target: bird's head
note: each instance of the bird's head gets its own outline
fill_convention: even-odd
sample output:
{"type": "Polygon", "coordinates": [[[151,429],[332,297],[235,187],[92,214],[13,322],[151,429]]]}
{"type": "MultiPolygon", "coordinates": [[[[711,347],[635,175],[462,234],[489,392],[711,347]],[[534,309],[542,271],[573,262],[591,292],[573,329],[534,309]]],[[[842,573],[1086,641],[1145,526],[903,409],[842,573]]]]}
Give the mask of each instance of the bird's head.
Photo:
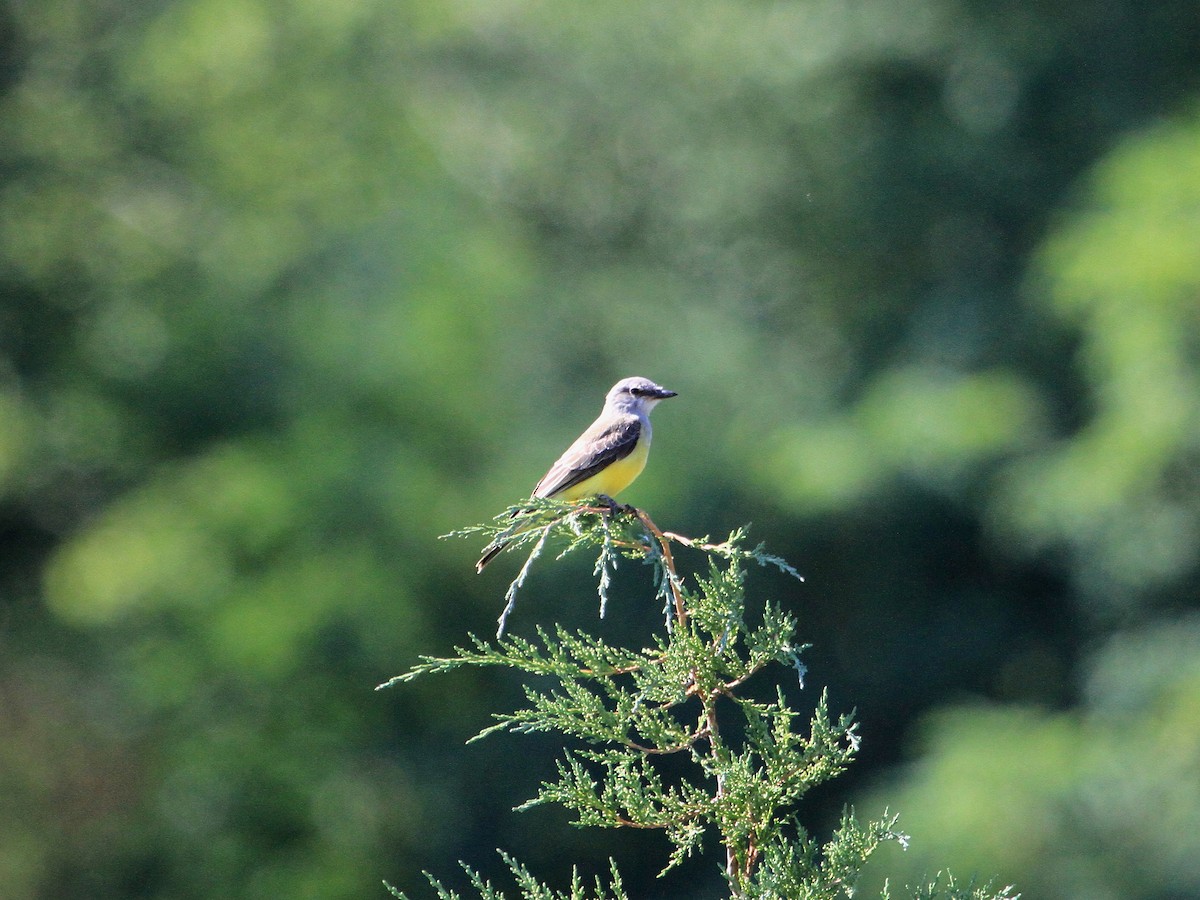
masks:
{"type": "Polygon", "coordinates": [[[677,392],[666,389],[644,377],[637,376],[623,379],[615,384],[609,391],[606,397],[606,405],[619,410],[635,412],[642,410],[648,413],[661,400],[676,396],[677,392]]]}

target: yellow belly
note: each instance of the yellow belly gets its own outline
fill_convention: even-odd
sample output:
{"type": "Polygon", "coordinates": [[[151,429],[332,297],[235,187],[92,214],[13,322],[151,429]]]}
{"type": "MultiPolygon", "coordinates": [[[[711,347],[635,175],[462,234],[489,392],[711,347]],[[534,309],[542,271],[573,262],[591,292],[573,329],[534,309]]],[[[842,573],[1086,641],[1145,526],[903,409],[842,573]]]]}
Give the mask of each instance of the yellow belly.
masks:
{"type": "Polygon", "coordinates": [[[630,485],[644,469],[648,456],[650,441],[643,439],[628,456],[613,463],[595,475],[555,495],[556,500],[572,501],[601,494],[612,497],[630,485]]]}

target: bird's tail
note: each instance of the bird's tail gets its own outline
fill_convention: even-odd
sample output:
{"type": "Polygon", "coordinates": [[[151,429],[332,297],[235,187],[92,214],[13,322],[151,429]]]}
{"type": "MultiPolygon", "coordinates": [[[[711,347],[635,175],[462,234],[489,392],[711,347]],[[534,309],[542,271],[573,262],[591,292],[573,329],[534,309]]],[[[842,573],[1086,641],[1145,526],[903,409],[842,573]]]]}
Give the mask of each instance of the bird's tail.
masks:
{"type": "Polygon", "coordinates": [[[508,545],[509,541],[501,541],[503,542],[494,543],[488,546],[481,557],[476,564],[477,573],[482,573],[484,567],[508,545]]]}
{"type": "MultiPolygon", "coordinates": [[[[521,536],[534,527],[542,527],[542,524],[533,519],[529,523],[513,522],[505,529],[484,549],[483,554],[476,564],[477,573],[482,573],[483,569],[516,538],[521,536]]],[[[509,518],[515,520],[527,517],[538,510],[537,506],[513,508],[509,518]]],[[[561,514],[555,513],[554,520],[561,518],[561,514]]],[[[534,499],[547,499],[537,498],[536,494],[534,499]]]]}

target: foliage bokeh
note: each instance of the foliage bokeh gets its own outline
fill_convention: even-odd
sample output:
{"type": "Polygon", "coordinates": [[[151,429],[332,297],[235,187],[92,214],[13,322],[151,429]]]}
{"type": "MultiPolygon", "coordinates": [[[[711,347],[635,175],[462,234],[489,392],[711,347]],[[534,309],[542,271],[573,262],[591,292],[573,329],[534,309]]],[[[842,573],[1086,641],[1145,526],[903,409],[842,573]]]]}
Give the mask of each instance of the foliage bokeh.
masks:
{"type": "MultiPolygon", "coordinates": [[[[696,865],[687,884],[654,881],[658,853],[573,833],[545,815],[510,815],[554,758],[461,747],[512,684],[480,679],[379,696],[369,688],[417,656],[491,627],[506,580],[473,574],[471,550],[434,537],[513,503],[592,415],[616,378],[644,373],[681,393],[659,416],[651,465],[627,497],[679,532],[720,534],[747,521],[810,579],[792,598],[813,679],[864,721],[859,780],[813,806],[830,823],[850,796],[882,796],[914,836],[903,864],[996,874],[1044,896],[1170,897],[1197,891],[1193,796],[1173,788],[1197,774],[1193,640],[1200,523],[1200,17],[1193,3],[745,2],[590,4],[272,0],[8,0],[0,10],[0,527],[0,881],[9,897],[372,896],[381,881],[493,857],[495,846],[550,872],[616,852],[635,896],[694,896],[721,888],[715,866],[696,865]],[[1113,847],[1153,845],[1113,888],[1113,847]],[[1116,763],[1121,756],[1169,761],[1140,778],[1116,763]],[[999,795],[1017,826],[1006,828],[989,798],[999,795]]],[[[594,625],[591,587],[544,574],[512,628],[553,619],[594,625]]],[[[631,592],[604,623],[618,643],[657,625],[631,592]]]]}

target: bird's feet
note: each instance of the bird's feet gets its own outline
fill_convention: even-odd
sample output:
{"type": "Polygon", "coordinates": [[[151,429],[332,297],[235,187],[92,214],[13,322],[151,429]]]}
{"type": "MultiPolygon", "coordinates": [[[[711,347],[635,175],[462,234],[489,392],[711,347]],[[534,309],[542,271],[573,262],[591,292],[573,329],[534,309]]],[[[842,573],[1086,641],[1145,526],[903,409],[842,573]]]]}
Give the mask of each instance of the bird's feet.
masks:
{"type": "Polygon", "coordinates": [[[619,504],[612,498],[603,494],[599,494],[597,499],[600,504],[606,507],[606,515],[613,516],[623,513],[631,515],[636,517],[638,510],[634,507],[627,504],[619,504]]]}

